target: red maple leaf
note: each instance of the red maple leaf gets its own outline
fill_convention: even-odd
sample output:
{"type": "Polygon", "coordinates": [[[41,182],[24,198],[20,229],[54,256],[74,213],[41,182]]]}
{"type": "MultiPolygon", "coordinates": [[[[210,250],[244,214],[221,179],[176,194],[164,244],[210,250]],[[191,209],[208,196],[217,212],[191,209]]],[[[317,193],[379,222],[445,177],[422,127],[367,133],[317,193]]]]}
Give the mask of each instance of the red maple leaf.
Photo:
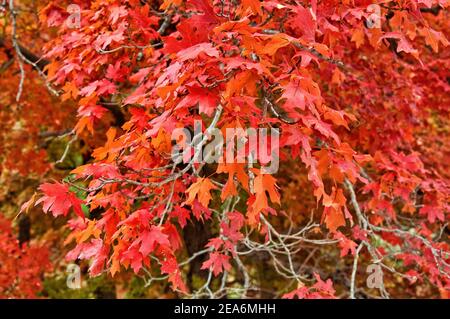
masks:
{"type": "Polygon", "coordinates": [[[141,245],[139,251],[143,256],[147,256],[150,252],[154,251],[157,244],[165,246],[169,246],[170,242],[168,236],[162,232],[160,228],[156,226],[152,226],[149,231],[144,231],[141,236],[141,245]]]}
{"type": "Polygon", "coordinates": [[[231,265],[229,262],[230,257],[227,255],[222,254],[218,252],[212,252],[210,255],[210,259],[204,262],[201,268],[202,269],[211,269],[215,277],[216,276],[223,272],[224,270],[228,270],[227,271],[231,269],[231,265]]]}

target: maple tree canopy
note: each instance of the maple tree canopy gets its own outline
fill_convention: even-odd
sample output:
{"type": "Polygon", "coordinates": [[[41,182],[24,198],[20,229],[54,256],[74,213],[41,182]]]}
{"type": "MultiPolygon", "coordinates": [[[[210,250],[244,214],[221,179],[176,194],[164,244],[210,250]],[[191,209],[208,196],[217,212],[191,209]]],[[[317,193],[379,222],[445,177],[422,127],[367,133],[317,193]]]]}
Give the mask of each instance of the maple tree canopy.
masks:
{"type": "MultiPolygon", "coordinates": [[[[388,297],[450,297],[449,205],[450,201],[450,73],[448,0],[310,0],[300,1],[278,0],[174,0],[150,1],[134,0],[46,1],[9,0],[0,5],[0,118],[2,122],[0,138],[0,211],[9,217],[31,218],[32,242],[23,244],[27,258],[38,241],[55,248],[50,258],[56,266],[74,262],[86,266],[91,277],[106,275],[118,284],[138,276],[156,296],[185,297],[384,298],[388,297]],[[226,137],[231,128],[250,141],[250,132],[278,132],[274,139],[253,149],[268,156],[254,160],[250,146],[242,149],[244,160],[208,161],[210,152],[199,161],[195,154],[207,148],[213,132],[226,137]],[[186,141],[183,161],[173,161],[174,131],[194,132],[196,123],[201,123],[201,139],[196,135],[186,141]],[[276,161],[275,172],[263,168],[276,161]]],[[[18,295],[34,296],[36,290],[26,286],[18,295]]],[[[0,297],[6,284],[0,267],[0,297]]],[[[34,277],[49,269],[33,269],[34,277]]]]}

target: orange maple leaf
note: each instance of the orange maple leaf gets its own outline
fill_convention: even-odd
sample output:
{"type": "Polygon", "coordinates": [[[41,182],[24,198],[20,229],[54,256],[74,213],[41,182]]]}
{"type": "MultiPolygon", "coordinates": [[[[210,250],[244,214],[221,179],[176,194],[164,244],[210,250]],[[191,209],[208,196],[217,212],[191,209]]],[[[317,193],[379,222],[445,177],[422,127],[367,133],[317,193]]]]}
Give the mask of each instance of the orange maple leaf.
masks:
{"type": "Polygon", "coordinates": [[[265,209],[269,208],[267,194],[269,194],[269,197],[272,203],[281,204],[280,197],[276,183],[276,179],[272,175],[264,174],[260,174],[255,178],[254,182],[255,200],[249,213],[249,223],[255,225],[258,219],[258,214],[265,209]]]}

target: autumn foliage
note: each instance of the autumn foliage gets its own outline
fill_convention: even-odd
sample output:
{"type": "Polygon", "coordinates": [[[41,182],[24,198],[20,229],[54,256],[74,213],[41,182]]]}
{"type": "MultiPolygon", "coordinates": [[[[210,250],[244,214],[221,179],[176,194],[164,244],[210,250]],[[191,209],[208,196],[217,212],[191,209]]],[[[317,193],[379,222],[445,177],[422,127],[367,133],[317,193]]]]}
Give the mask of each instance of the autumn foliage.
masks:
{"type": "Polygon", "coordinates": [[[42,290],[42,282],[44,273],[52,269],[49,257],[49,252],[47,247],[35,243],[31,244],[26,243],[22,244],[15,238],[9,221],[2,216],[0,219],[0,243],[0,298],[36,298],[42,290]]]}
{"type": "MultiPolygon", "coordinates": [[[[75,263],[87,266],[89,277],[108,275],[119,287],[131,277],[143,278],[142,285],[156,296],[174,297],[327,298],[449,298],[450,286],[449,206],[450,192],[450,109],[449,4],[448,0],[350,1],[169,0],[159,1],[121,0],[64,1],[15,1],[5,4],[0,15],[0,80],[1,156],[1,209],[11,211],[8,217],[32,216],[32,236],[58,246],[51,257],[55,264],[75,263]],[[225,136],[228,129],[242,129],[239,138],[250,139],[247,128],[279,131],[279,142],[257,146],[270,155],[279,150],[279,171],[270,175],[263,169],[270,160],[251,161],[251,148],[245,148],[245,161],[195,162],[195,152],[206,148],[215,129],[225,136]],[[193,132],[199,121],[205,137],[196,145],[184,145],[190,149],[183,163],[174,162],[171,156],[174,145],[173,132],[180,128],[193,132]],[[57,218],[58,223],[49,221],[47,214],[57,218]]],[[[40,280],[33,279],[28,286],[15,288],[14,297],[34,297],[40,280]]],[[[46,269],[30,264],[25,276],[36,278],[46,269]]],[[[22,258],[28,258],[32,246],[22,248],[9,239],[22,258]]],[[[0,278],[0,294],[11,284],[0,278]]],[[[11,237],[7,227],[0,235],[11,237]]]]}

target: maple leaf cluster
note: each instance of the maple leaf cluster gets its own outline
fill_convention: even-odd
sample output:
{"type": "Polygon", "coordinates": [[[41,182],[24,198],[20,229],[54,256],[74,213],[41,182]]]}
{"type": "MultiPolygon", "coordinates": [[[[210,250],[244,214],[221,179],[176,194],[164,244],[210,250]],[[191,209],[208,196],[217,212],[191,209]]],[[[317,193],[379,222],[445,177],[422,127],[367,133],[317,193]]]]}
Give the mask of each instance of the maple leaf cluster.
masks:
{"type": "MultiPolygon", "coordinates": [[[[266,286],[276,296],[305,298],[414,296],[419,295],[449,297],[450,285],[450,255],[448,222],[450,209],[449,140],[449,70],[448,41],[448,1],[315,1],[257,1],[174,0],[154,1],[119,0],[79,2],[80,27],[67,25],[66,2],[48,1],[39,14],[44,29],[53,36],[43,47],[47,63],[43,69],[46,84],[59,89],[61,101],[77,103],[77,121],[67,134],[72,137],[65,154],[76,139],[94,150],[61,181],[41,184],[39,201],[29,201],[24,209],[42,203],[44,212],[71,219],[66,224],[70,230],[68,260],[88,260],[92,277],[106,272],[115,278],[128,271],[148,279],[148,285],[156,281],[169,281],[174,292],[194,297],[257,296],[255,292],[266,286]],[[188,153],[183,164],[172,162],[172,132],[182,127],[192,131],[199,120],[207,133],[217,129],[225,135],[228,129],[275,129],[279,132],[280,168],[277,174],[265,173],[266,161],[198,162],[188,153]],[[377,289],[366,288],[366,266],[374,264],[383,266],[383,282],[377,289]]],[[[192,151],[207,147],[208,134],[192,151]]],[[[258,146],[271,155],[271,144],[258,146]]],[[[243,150],[248,160],[251,149],[243,150]]]]}

